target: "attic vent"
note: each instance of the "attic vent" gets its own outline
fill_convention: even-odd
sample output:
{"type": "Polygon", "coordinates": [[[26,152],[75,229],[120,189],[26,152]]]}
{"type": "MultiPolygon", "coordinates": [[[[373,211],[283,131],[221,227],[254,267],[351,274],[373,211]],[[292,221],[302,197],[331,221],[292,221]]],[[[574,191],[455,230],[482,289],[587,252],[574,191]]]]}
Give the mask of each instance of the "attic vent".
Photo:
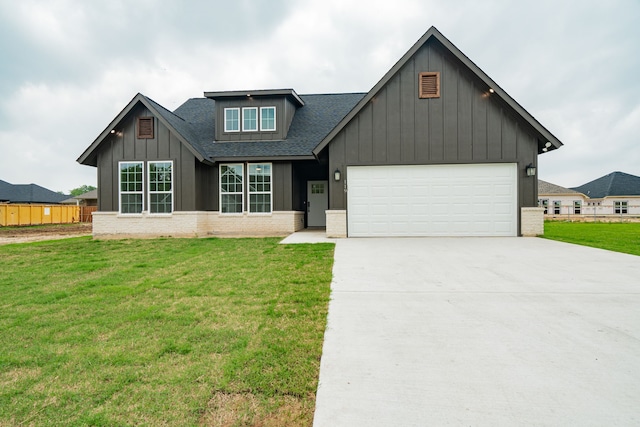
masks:
{"type": "Polygon", "coordinates": [[[154,139],[154,124],[153,117],[139,117],[137,120],[137,139],[154,139]]]}
{"type": "Polygon", "coordinates": [[[440,72],[419,72],[419,98],[440,98],[440,72]]]}

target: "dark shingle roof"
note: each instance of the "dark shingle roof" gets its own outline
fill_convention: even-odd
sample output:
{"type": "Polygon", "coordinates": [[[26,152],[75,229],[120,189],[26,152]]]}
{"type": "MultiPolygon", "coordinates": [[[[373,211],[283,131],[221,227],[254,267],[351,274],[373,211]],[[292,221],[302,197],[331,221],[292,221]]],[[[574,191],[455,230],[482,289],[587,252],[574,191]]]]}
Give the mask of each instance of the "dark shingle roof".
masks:
{"type": "Polygon", "coordinates": [[[214,142],[215,126],[214,120],[215,112],[215,101],[205,98],[198,98],[190,99],[174,111],[173,115],[182,119],[191,126],[191,137],[187,138],[192,145],[205,153],[211,160],[215,161],[220,158],[285,157],[313,157],[313,150],[347,113],[364,97],[365,93],[349,93],[347,94],[333,94],[299,95],[305,105],[297,109],[285,140],[275,141],[256,141],[214,142]]]}
{"type": "Polygon", "coordinates": [[[538,195],[547,194],[578,194],[578,192],[574,190],[556,185],[542,180],[538,180],[538,195]]]}
{"type": "Polygon", "coordinates": [[[572,189],[582,193],[591,198],[600,198],[612,196],[640,196],[640,177],[616,171],[581,186],[572,188],[572,189]]]}
{"type": "Polygon", "coordinates": [[[57,193],[35,184],[24,184],[16,185],[0,180],[0,201],[15,203],[42,203],[57,204],[70,197],[69,196],[57,193]]]}

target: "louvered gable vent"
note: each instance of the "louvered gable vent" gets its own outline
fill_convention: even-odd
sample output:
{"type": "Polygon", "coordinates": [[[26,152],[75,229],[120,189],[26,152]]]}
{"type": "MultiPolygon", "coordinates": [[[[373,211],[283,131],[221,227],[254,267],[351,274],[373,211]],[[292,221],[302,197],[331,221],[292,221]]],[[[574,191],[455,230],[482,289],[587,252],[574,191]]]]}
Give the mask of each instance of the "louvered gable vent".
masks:
{"type": "Polygon", "coordinates": [[[419,75],[419,98],[436,98],[440,97],[440,72],[420,72],[419,75]]]}
{"type": "Polygon", "coordinates": [[[139,117],[137,120],[137,139],[154,139],[154,126],[153,117],[139,117]]]}

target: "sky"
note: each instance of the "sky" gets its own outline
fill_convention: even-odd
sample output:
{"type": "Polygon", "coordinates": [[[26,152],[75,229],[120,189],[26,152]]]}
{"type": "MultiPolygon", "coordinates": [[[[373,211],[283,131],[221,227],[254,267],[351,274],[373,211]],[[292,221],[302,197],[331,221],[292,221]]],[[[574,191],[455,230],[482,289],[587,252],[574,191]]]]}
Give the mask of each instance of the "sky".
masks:
{"type": "Polygon", "coordinates": [[[539,157],[539,178],[566,187],[579,186],[616,170],[640,176],[640,0],[392,0],[189,0],[112,0],[100,2],[77,0],[0,0],[0,179],[15,184],[34,184],[65,193],[82,185],[96,185],[96,168],[78,164],[76,160],[139,91],[170,110],[207,91],[293,88],[299,94],[354,92],[368,92],[432,24],[565,145],[539,157]]]}

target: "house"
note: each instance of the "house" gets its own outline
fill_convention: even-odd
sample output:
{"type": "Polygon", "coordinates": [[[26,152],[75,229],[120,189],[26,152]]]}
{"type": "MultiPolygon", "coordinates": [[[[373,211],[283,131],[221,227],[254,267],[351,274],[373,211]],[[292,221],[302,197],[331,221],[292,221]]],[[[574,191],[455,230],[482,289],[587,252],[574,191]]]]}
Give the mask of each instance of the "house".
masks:
{"type": "Polygon", "coordinates": [[[640,215],[640,177],[622,172],[616,171],[572,189],[584,194],[589,199],[584,214],[599,215],[640,215]]]}
{"type": "Polygon", "coordinates": [[[559,148],[563,144],[437,30],[432,26],[368,93],[298,95],[294,89],[205,92],[203,98],[190,99],[172,112],[142,94],[137,94],[78,158],[79,163],[98,168],[98,210],[94,215],[94,236],[133,235],[282,235],[308,227],[326,227],[327,236],[512,236],[542,233],[542,209],[537,207],[537,155],[559,148]]]}
{"type": "Polygon", "coordinates": [[[580,215],[584,213],[585,202],[589,199],[585,195],[577,191],[541,180],[538,180],[538,202],[540,207],[544,208],[544,214],[553,216],[562,215],[580,215]]]}
{"type": "Polygon", "coordinates": [[[0,180],[0,203],[25,204],[59,204],[70,196],[57,193],[35,184],[20,184],[16,185],[0,180]]]}

